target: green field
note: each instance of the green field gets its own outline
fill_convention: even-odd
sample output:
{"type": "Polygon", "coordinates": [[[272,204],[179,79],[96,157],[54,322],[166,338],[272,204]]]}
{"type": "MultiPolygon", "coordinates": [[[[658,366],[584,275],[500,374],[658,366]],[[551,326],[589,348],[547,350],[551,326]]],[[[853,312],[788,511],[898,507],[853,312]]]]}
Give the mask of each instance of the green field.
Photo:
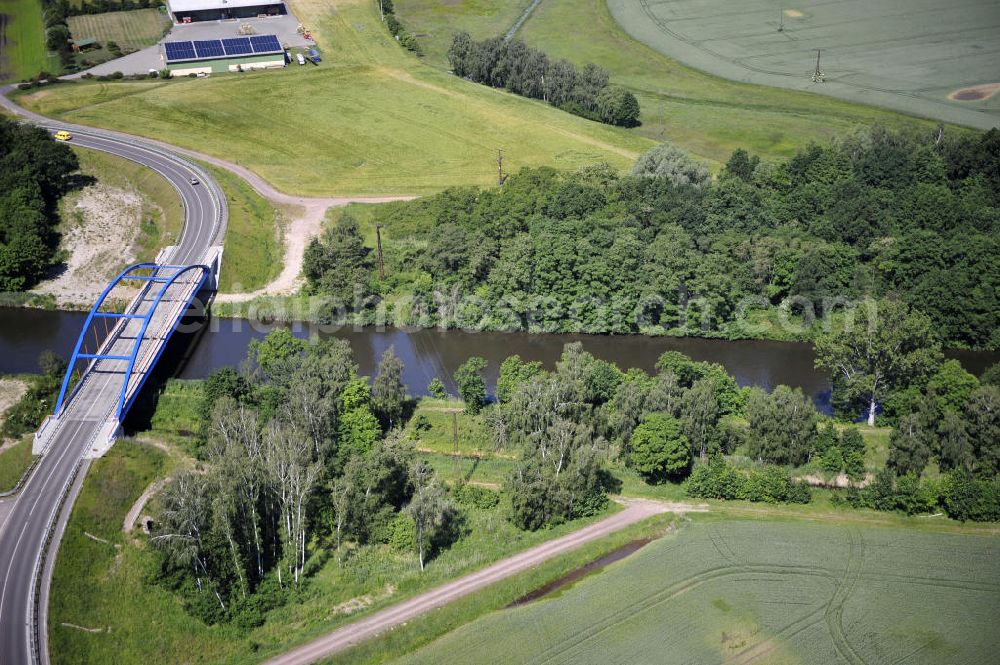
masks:
{"type": "Polygon", "coordinates": [[[469,32],[474,39],[484,39],[506,33],[521,15],[531,4],[531,0],[453,0],[446,2],[427,0],[397,0],[395,4],[395,13],[415,35],[424,48],[424,53],[430,61],[438,64],[447,62],[447,54],[452,34],[461,31],[469,32]]]}
{"type": "Polygon", "coordinates": [[[156,44],[170,27],[171,23],[165,12],[155,9],[140,9],[135,10],[76,16],[67,19],[71,33],[75,39],[95,38],[102,46],[109,41],[115,41],[123,50],[130,49],[136,50],[156,44]]]}
{"type": "Polygon", "coordinates": [[[34,76],[43,70],[58,71],[58,58],[50,57],[45,44],[45,33],[40,0],[0,0],[0,82],[15,81],[34,76]]]}
{"type": "MultiPolygon", "coordinates": [[[[930,123],[892,112],[808,93],[734,82],[699,72],[663,55],[628,36],[610,14],[605,0],[544,0],[533,13],[516,36],[556,58],[565,58],[577,64],[595,63],[610,71],[612,83],[623,85],[634,91],[640,101],[642,126],[633,131],[657,141],[670,140],[692,152],[717,163],[725,161],[736,147],[743,147],[766,158],[788,157],[810,142],[821,142],[854,129],[859,124],[869,125],[878,122],[892,126],[934,126],[930,123]]],[[[447,65],[443,55],[451,36],[441,3],[430,0],[398,0],[397,13],[419,38],[433,63],[445,69],[447,65]]],[[[448,7],[449,15],[460,28],[469,22],[463,4],[448,7]]],[[[477,34],[501,34],[510,26],[499,18],[488,27],[480,27],[477,34]]],[[[510,7],[521,6],[517,0],[503,0],[494,4],[510,7]]]]}
{"type": "Polygon", "coordinates": [[[1000,81],[995,54],[1000,47],[1000,13],[994,0],[971,0],[951,6],[932,0],[873,0],[862,3],[835,3],[813,0],[779,4],[769,0],[747,0],[735,11],[727,0],[690,0],[658,4],[643,0],[608,0],[612,14],[630,35],[663,53],[699,69],[736,80],[806,90],[869,104],[876,104],[927,117],[986,129],[1000,123],[1000,99],[994,95],[1000,81]],[[969,98],[961,102],[948,97],[957,90],[980,85],[995,86],[969,98]],[[823,49],[820,66],[825,82],[813,83],[817,48],[823,49]]]}
{"type": "Polygon", "coordinates": [[[325,54],[322,66],[200,79],[104,84],[96,82],[65,85],[20,96],[21,101],[37,111],[86,124],[110,126],[227,158],[254,170],[281,190],[302,194],[428,193],[455,184],[485,184],[496,181],[496,149],[505,148],[508,170],[545,163],[570,169],[603,159],[623,169],[653,143],[630,132],[581,119],[541,104],[463,81],[420,62],[393,41],[379,21],[375,3],[363,0],[338,3],[336,9],[315,0],[294,1],[291,8],[312,30],[325,54]]]}
{"type": "Polygon", "coordinates": [[[413,417],[406,426],[405,430],[410,437],[414,439],[417,449],[449,454],[455,450],[455,426],[457,429],[459,454],[469,457],[481,457],[493,453],[492,436],[489,427],[482,415],[472,415],[464,413],[464,404],[459,400],[439,400],[423,397],[418,403],[413,417]],[[416,428],[416,421],[422,418],[428,428],[416,428]]]}
{"type": "Polygon", "coordinates": [[[455,631],[399,663],[576,663],[766,662],[771,663],[989,663],[1000,648],[1000,636],[994,628],[1000,605],[1000,563],[995,556],[996,538],[798,523],[709,520],[696,521],[551,599],[515,609],[498,611],[455,631]]]}

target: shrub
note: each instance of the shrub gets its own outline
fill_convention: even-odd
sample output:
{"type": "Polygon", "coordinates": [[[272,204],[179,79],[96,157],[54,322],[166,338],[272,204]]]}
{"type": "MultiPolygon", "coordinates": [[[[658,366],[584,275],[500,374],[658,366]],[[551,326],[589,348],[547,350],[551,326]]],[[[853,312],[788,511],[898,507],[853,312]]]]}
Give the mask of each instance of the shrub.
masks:
{"type": "Polygon", "coordinates": [[[438,399],[443,399],[447,397],[447,392],[443,383],[438,377],[434,377],[429,383],[427,388],[430,395],[438,399]]]}
{"type": "Polygon", "coordinates": [[[731,465],[721,456],[715,456],[706,464],[696,467],[686,484],[687,493],[694,497],[773,503],[808,503],[811,499],[811,491],[807,483],[793,480],[788,472],[779,467],[767,466],[742,472],[731,465]]]}
{"type": "Polygon", "coordinates": [[[456,501],[461,504],[474,507],[483,510],[490,510],[496,507],[500,502],[500,497],[499,493],[491,489],[479,486],[462,483],[455,487],[453,491],[456,501]]]}

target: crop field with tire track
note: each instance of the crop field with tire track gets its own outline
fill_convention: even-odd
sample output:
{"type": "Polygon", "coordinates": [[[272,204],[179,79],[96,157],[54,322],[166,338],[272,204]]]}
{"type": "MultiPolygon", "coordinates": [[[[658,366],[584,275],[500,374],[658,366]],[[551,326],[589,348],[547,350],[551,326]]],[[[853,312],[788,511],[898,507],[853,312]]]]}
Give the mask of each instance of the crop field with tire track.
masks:
{"type": "Polygon", "coordinates": [[[736,4],[722,0],[607,0],[612,15],[628,34],[667,56],[706,72],[739,81],[807,91],[984,129],[1000,124],[1000,100],[994,94],[999,79],[995,59],[1000,45],[1000,15],[995,0],[965,0],[946,4],[931,0],[850,0],[839,2],[808,0],[778,4],[770,0],[748,0],[736,4]],[[822,50],[819,66],[822,81],[815,78],[817,49],[822,50]]]}
{"type": "Polygon", "coordinates": [[[489,615],[450,633],[399,663],[524,663],[547,664],[712,662],[735,663],[848,663],[852,665],[886,663],[991,662],[1000,645],[1000,635],[993,629],[1000,609],[1000,563],[995,556],[1000,540],[992,537],[917,532],[898,529],[759,521],[721,521],[711,517],[692,523],[550,599],[489,615]]]}

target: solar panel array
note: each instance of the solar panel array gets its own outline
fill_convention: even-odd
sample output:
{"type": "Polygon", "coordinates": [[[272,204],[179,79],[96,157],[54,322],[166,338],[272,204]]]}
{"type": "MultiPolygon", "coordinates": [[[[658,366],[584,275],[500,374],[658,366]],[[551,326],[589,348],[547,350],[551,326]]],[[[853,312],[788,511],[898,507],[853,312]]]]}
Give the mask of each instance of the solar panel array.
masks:
{"type": "Polygon", "coordinates": [[[276,35],[256,35],[249,37],[227,38],[223,39],[169,42],[165,42],[164,46],[168,62],[199,59],[207,59],[245,55],[255,55],[279,53],[284,52],[276,35]]]}

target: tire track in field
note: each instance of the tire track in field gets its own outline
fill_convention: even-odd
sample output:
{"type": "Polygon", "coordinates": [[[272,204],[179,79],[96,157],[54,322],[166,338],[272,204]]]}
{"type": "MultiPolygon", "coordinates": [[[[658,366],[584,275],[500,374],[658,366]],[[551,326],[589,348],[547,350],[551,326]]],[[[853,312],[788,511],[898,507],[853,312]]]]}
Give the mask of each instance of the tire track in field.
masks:
{"type": "Polygon", "coordinates": [[[848,530],[849,544],[848,560],[841,583],[835,591],[828,605],[825,615],[827,626],[835,647],[839,655],[852,665],[867,665],[865,660],[858,655],[848,640],[843,625],[843,610],[845,605],[861,577],[861,573],[864,567],[865,543],[860,531],[855,527],[848,530]]]}
{"type": "Polygon", "coordinates": [[[730,547],[725,547],[726,551],[723,550],[723,545],[727,544],[715,525],[708,525],[707,534],[714,548],[723,560],[736,564],[737,560],[734,555],[730,547]]]}
{"type": "MultiPolygon", "coordinates": [[[[832,610],[838,606],[842,614],[843,606],[858,580],[863,566],[863,554],[861,558],[861,565],[856,564],[858,557],[856,553],[855,534],[860,539],[860,533],[856,533],[856,528],[848,531],[848,560],[843,573],[829,601],[800,619],[781,629],[772,637],[745,650],[723,662],[738,665],[745,665],[768,655],[783,643],[787,642],[801,632],[821,622],[826,622],[837,652],[854,665],[858,663],[846,655],[834,634],[834,630],[830,625],[832,610]],[[837,606],[837,597],[845,588],[846,584],[847,589],[841,602],[837,606]]],[[[853,655],[854,652],[847,643],[839,615],[836,620],[844,643],[853,655]]],[[[857,659],[863,664],[863,660],[857,659]]]]}
{"type": "MultiPolygon", "coordinates": [[[[654,608],[705,583],[739,575],[770,574],[811,576],[836,579],[837,575],[830,569],[818,566],[783,564],[759,564],[755,565],[732,565],[716,566],[679,581],[664,589],[645,596],[634,603],[611,614],[601,621],[579,629],[541,652],[533,662],[543,665],[549,663],[568,650],[595,638],[641,613],[654,608]]],[[[821,606],[784,628],[780,633],[794,628],[793,634],[821,621],[822,615],[826,610],[826,606],[821,606]]]]}

